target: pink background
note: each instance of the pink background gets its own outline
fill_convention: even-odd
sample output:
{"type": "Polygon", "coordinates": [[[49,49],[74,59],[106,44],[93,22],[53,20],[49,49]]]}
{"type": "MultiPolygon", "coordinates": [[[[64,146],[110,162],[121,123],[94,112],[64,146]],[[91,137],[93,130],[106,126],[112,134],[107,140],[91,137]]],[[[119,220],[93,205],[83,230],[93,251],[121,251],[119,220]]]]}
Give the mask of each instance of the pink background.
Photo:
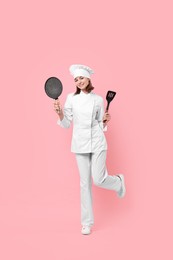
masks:
{"type": "Polygon", "coordinates": [[[172,71],[173,67],[172,12],[172,1],[148,1],[85,1],[26,1],[19,0],[1,2],[1,46],[0,50],[1,74],[1,107],[0,112],[1,128],[0,211],[0,260],[31,260],[60,259],[64,260],[95,259],[131,259],[135,260],[152,259],[173,259],[172,246],[173,223],[172,198],[173,169],[172,164],[173,143],[172,104],[173,84],[172,71]],[[124,173],[127,186],[127,196],[120,201],[113,192],[93,186],[94,198],[95,223],[92,236],[81,236],[80,215],[79,178],[75,157],[70,151],[71,135],[72,129],[64,130],[56,125],[57,116],[53,110],[53,101],[44,94],[44,81],[51,76],[57,76],[63,81],[64,90],[60,99],[63,105],[67,94],[74,91],[73,79],[69,74],[68,67],[75,62],[90,65],[95,71],[92,80],[96,92],[104,97],[109,89],[117,91],[117,95],[110,108],[111,118],[106,135],[109,146],[107,164],[110,174],[124,173]]]}

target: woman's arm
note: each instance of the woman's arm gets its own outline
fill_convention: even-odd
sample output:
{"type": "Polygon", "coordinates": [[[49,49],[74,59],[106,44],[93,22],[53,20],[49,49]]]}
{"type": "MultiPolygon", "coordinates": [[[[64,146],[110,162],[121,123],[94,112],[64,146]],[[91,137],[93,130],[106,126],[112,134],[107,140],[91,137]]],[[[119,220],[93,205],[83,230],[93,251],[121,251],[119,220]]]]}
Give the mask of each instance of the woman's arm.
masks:
{"type": "Polygon", "coordinates": [[[110,119],[110,115],[106,112],[104,112],[104,105],[103,98],[101,98],[100,103],[100,109],[98,115],[98,119],[97,117],[100,127],[104,130],[102,131],[107,131],[107,124],[110,119]],[[107,120],[104,122],[102,121],[107,120]]]}
{"type": "Polygon", "coordinates": [[[72,108],[71,101],[71,96],[70,93],[67,97],[64,107],[64,108],[63,110],[59,100],[56,100],[54,103],[54,109],[57,114],[58,112],[59,117],[59,121],[58,119],[57,124],[64,128],[69,128],[71,124],[71,122],[73,118],[72,108]]]}

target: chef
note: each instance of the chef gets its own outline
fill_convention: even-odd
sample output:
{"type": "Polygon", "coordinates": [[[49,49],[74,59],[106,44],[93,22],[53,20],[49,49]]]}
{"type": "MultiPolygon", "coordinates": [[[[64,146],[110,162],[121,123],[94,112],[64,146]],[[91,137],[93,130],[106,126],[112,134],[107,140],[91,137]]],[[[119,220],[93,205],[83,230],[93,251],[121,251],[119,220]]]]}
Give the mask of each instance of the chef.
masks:
{"type": "Polygon", "coordinates": [[[58,99],[54,103],[54,110],[58,113],[59,117],[57,124],[64,128],[69,128],[73,120],[73,129],[71,147],[71,151],[75,154],[80,176],[81,210],[81,216],[82,234],[91,234],[91,228],[94,223],[94,218],[92,204],[92,178],[94,183],[94,184],[105,189],[114,190],[121,199],[125,194],[125,187],[124,176],[121,174],[112,176],[108,174],[106,167],[106,162],[107,142],[104,133],[107,129],[107,124],[110,119],[110,115],[106,112],[104,114],[104,107],[103,98],[93,92],[94,87],[92,86],[91,79],[91,75],[93,74],[93,70],[88,66],[79,64],[75,64],[70,66],[69,70],[74,79],[74,81],[76,88],[76,92],[68,94],[64,107],[63,109],[58,99]]]}

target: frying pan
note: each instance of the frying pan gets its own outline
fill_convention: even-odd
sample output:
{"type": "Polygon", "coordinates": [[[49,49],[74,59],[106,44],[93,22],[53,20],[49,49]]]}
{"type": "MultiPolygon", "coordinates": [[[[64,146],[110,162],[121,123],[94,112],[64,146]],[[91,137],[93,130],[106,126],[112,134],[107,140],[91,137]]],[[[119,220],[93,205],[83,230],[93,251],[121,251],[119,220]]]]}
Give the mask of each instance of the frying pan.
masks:
{"type": "Polygon", "coordinates": [[[46,94],[51,98],[57,100],[60,95],[61,95],[63,88],[61,81],[57,78],[55,77],[51,77],[47,79],[44,86],[46,94]]]}

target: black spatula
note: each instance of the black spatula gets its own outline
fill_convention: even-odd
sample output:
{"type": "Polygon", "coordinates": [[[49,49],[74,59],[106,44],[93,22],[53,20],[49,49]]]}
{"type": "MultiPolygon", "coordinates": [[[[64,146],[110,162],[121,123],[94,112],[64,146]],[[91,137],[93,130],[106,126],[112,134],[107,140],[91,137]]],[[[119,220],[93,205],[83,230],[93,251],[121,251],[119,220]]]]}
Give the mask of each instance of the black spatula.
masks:
{"type": "MultiPolygon", "coordinates": [[[[110,103],[112,101],[116,94],[116,92],[112,91],[108,91],[106,96],[107,104],[106,111],[104,112],[108,112],[110,103]]],[[[102,121],[105,123],[106,121],[107,120],[102,121]]]]}

